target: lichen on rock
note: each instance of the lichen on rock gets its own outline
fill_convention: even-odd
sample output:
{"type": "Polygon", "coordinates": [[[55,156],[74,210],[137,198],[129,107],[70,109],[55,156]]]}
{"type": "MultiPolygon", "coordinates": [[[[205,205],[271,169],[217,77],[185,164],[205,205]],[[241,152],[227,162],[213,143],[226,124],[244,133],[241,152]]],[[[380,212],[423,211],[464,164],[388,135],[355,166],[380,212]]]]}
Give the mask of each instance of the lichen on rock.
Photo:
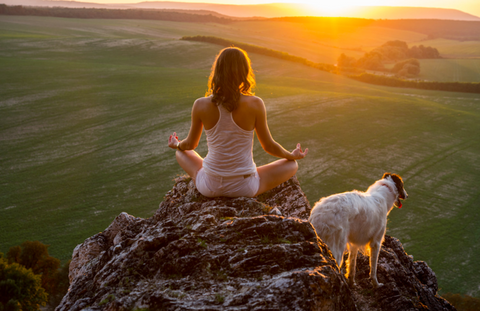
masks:
{"type": "Polygon", "coordinates": [[[374,291],[368,281],[368,257],[359,256],[356,288],[350,289],[328,248],[317,236],[307,219],[311,208],[295,177],[257,198],[206,198],[197,191],[192,180],[186,177],[178,177],[174,186],[167,194],[153,217],[144,220],[122,212],[105,231],[87,239],[75,248],[70,269],[70,289],[56,310],[214,310],[366,310],[370,309],[391,310],[454,310],[447,302],[436,295],[437,285],[433,271],[423,262],[415,262],[405,253],[398,240],[387,237],[380,256],[378,277],[386,286],[374,291]],[[408,309],[397,309],[403,305],[408,309]]]}

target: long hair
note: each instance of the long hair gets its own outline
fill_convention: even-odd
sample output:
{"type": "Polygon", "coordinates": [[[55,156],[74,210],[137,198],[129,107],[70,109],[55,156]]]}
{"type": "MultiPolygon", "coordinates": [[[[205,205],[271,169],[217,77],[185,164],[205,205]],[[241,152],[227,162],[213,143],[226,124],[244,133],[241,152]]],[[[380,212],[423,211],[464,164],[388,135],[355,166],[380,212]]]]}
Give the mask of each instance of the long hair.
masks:
{"type": "Polygon", "coordinates": [[[229,112],[233,111],[237,108],[241,94],[246,95],[254,95],[252,89],[255,85],[255,79],[250,60],[246,52],[240,48],[232,47],[221,50],[218,54],[212,67],[208,83],[208,90],[205,96],[212,96],[212,102],[218,105],[223,105],[229,112]]]}

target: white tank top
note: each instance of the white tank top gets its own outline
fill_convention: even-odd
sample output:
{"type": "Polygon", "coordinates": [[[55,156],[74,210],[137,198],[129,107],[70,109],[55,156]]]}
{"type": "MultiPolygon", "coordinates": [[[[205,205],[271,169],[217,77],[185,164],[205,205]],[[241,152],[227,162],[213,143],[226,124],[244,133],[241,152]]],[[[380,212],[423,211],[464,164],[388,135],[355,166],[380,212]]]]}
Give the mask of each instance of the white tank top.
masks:
{"type": "Polygon", "coordinates": [[[219,119],[213,128],[206,130],[205,129],[208,149],[208,153],[203,162],[203,168],[207,174],[216,176],[225,177],[241,176],[256,173],[256,166],[253,160],[253,140],[254,130],[248,131],[241,128],[234,122],[232,114],[221,104],[217,106],[219,111],[219,119]]]}

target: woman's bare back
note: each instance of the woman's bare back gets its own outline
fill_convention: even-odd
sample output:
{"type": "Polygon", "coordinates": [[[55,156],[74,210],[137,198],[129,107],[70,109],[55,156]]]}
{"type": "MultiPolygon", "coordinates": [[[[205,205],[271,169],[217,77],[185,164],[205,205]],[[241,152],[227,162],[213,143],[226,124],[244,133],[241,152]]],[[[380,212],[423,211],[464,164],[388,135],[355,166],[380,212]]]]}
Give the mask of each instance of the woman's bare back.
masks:
{"type": "MultiPolygon", "coordinates": [[[[241,95],[239,103],[236,109],[232,113],[233,120],[239,127],[247,131],[255,130],[256,121],[258,117],[258,112],[263,104],[262,100],[255,96],[251,96],[241,95]]],[[[213,128],[218,121],[220,116],[217,105],[211,101],[211,97],[205,97],[197,100],[199,105],[199,116],[206,130],[213,128]]]]}

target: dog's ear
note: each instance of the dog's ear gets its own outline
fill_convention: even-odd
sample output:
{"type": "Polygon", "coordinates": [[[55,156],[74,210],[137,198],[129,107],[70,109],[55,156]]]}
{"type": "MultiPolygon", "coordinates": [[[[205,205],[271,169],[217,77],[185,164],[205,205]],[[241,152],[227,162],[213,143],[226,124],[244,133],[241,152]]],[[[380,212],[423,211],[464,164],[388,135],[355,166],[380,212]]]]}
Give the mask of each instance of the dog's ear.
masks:
{"type": "Polygon", "coordinates": [[[391,176],[392,180],[396,183],[395,184],[399,195],[403,194],[403,192],[404,184],[402,179],[399,175],[395,174],[392,174],[391,176]]]}
{"type": "Polygon", "coordinates": [[[384,172],[382,179],[384,179],[390,176],[392,176],[392,174],[388,172],[386,172],[385,174],[384,172]]]}

